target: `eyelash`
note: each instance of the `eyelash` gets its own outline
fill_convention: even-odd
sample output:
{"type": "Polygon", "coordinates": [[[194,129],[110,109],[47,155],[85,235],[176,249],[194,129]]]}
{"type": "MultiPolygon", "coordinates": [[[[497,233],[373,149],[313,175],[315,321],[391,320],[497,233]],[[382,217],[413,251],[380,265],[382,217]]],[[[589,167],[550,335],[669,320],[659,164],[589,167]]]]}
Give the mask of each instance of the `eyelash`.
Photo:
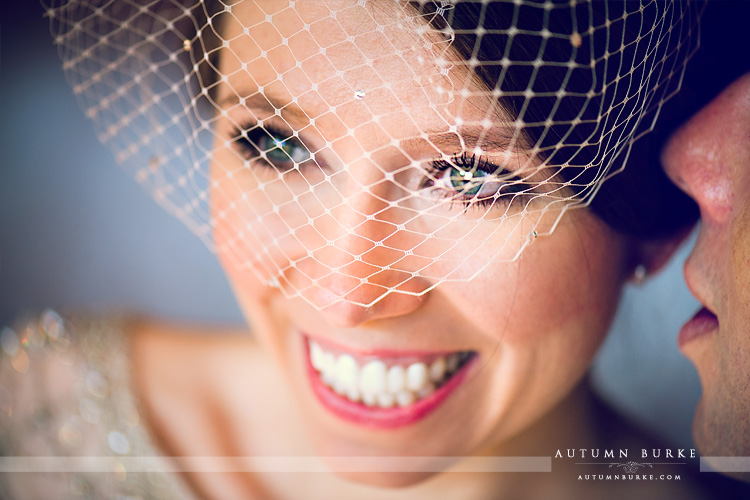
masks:
{"type": "MultiPolygon", "coordinates": [[[[464,151],[447,158],[442,157],[431,160],[425,176],[419,184],[420,189],[431,189],[447,199],[463,204],[466,209],[473,207],[479,208],[488,207],[501,203],[506,206],[519,196],[528,196],[530,186],[507,170],[489,161],[487,157],[464,151]],[[492,193],[480,196],[481,190],[490,183],[500,186],[492,193]],[[458,171],[458,176],[452,176],[446,181],[443,176],[453,170],[458,171]],[[469,181],[468,188],[456,186],[455,180],[462,182],[469,181]],[[486,181],[470,181],[479,177],[487,177],[486,181]],[[469,192],[476,189],[474,193],[469,192]]],[[[253,123],[248,125],[234,127],[231,133],[232,142],[245,161],[261,163],[264,167],[283,172],[299,169],[302,164],[317,161],[301,140],[293,136],[290,132],[269,124],[259,125],[253,123]],[[288,140],[291,145],[302,149],[308,153],[309,159],[297,163],[281,146],[288,140]],[[269,158],[269,154],[276,150],[283,151],[281,159],[275,163],[269,158]],[[260,149],[264,140],[278,141],[274,147],[260,149]],[[282,167],[281,163],[289,163],[282,167]]]]}
{"type": "Polygon", "coordinates": [[[420,188],[430,188],[439,183],[448,184],[442,179],[445,173],[455,169],[459,171],[460,177],[454,175],[450,179],[453,189],[436,186],[436,191],[451,201],[456,201],[468,208],[473,207],[489,207],[499,202],[508,205],[516,198],[520,196],[527,196],[531,186],[518,177],[512,175],[510,171],[491,162],[487,157],[465,151],[447,158],[442,157],[432,160],[429,165],[428,175],[421,183],[420,188]],[[466,173],[473,174],[468,178],[473,180],[478,172],[482,172],[488,180],[476,182],[471,189],[463,188],[463,191],[457,189],[452,180],[465,181],[466,173]],[[499,188],[490,194],[480,196],[481,189],[489,183],[498,184],[499,188]],[[476,193],[467,194],[475,188],[479,189],[476,193]]]}
{"type": "Polygon", "coordinates": [[[235,147],[246,162],[259,162],[266,167],[284,172],[291,170],[298,169],[300,165],[309,161],[315,161],[314,156],[301,141],[288,131],[269,124],[264,124],[262,127],[254,123],[233,127],[230,137],[235,147]],[[289,167],[283,167],[269,159],[268,155],[276,150],[283,151],[280,144],[262,150],[261,145],[263,140],[270,140],[282,143],[289,141],[292,146],[301,148],[309,153],[309,159],[299,162],[294,161],[293,157],[287,154],[285,158],[279,161],[289,163],[289,167]]]}

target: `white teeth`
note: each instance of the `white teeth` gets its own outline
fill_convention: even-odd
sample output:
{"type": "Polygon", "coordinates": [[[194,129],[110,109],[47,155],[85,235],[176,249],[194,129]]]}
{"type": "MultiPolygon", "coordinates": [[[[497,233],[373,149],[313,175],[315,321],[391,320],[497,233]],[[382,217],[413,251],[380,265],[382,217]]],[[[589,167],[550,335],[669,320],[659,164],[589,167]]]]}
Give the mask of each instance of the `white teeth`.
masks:
{"type": "Polygon", "coordinates": [[[310,357],[312,366],[318,371],[322,371],[323,367],[323,357],[324,355],[323,351],[317,343],[311,342],[310,345],[310,357]]]}
{"type": "Polygon", "coordinates": [[[434,393],[457,368],[469,353],[455,353],[434,359],[430,365],[421,361],[408,366],[398,365],[387,367],[384,361],[378,359],[370,360],[361,368],[353,355],[345,353],[338,355],[326,351],[314,341],[309,341],[309,356],[312,367],[320,373],[321,380],[338,394],[356,403],[383,408],[390,408],[396,405],[401,407],[409,405],[434,393]]]}
{"type": "Polygon", "coordinates": [[[388,391],[393,394],[397,394],[397,393],[405,388],[405,370],[403,366],[399,365],[395,365],[390,368],[388,372],[387,379],[388,391]]]}
{"type": "Polygon", "coordinates": [[[344,354],[339,356],[336,366],[336,375],[339,382],[347,389],[356,389],[358,386],[358,374],[359,368],[357,363],[351,355],[344,354]]]}
{"type": "Polygon", "coordinates": [[[442,381],[446,372],[446,362],[444,358],[440,357],[431,364],[429,371],[431,381],[436,383],[442,381]]]}
{"type": "Polygon", "coordinates": [[[330,353],[324,353],[322,361],[322,370],[323,376],[331,380],[335,379],[336,373],[335,367],[336,363],[334,355],[330,353]]]}
{"type": "Polygon", "coordinates": [[[402,407],[407,406],[411,404],[415,401],[415,397],[413,393],[409,391],[400,391],[396,396],[396,401],[398,405],[402,407]]]}
{"type": "Polygon", "coordinates": [[[412,391],[418,391],[424,387],[428,379],[428,374],[426,365],[422,362],[411,364],[408,368],[406,374],[406,384],[408,389],[412,391]]]}
{"type": "Polygon", "coordinates": [[[347,392],[346,394],[347,398],[351,400],[353,402],[357,402],[360,400],[361,396],[360,392],[356,389],[352,389],[350,388],[347,392]]]}
{"type": "Polygon", "coordinates": [[[371,361],[361,370],[359,384],[360,392],[377,394],[385,391],[386,379],[386,365],[381,361],[374,360],[376,361],[371,361]]]}
{"type": "Polygon", "coordinates": [[[374,394],[370,393],[366,393],[362,394],[362,400],[365,405],[370,406],[374,406],[376,403],[376,397],[374,394]]]}
{"type": "Polygon", "coordinates": [[[333,383],[333,388],[336,393],[340,395],[344,395],[346,391],[346,389],[342,383],[341,382],[341,381],[336,379],[333,383]]]}
{"type": "Polygon", "coordinates": [[[378,405],[383,408],[388,408],[392,407],[395,403],[395,397],[393,394],[386,392],[378,394],[377,399],[378,405]]]}

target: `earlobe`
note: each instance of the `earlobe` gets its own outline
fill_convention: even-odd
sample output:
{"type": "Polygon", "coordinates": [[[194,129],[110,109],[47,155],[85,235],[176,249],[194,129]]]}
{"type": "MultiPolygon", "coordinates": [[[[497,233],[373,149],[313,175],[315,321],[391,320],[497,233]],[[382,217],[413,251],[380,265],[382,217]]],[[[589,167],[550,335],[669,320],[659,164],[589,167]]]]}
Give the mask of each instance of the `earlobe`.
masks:
{"type": "Polygon", "coordinates": [[[634,284],[639,285],[643,284],[647,276],[647,267],[643,264],[638,264],[635,268],[632,275],[630,279],[634,284]]]}
{"type": "Polygon", "coordinates": [[[678,233],[670,237],[656,240],[646,240],[635,243],[635,264],[630,281],[636,284],[641,284],[649,276],[657,273],[663,268],[692,232],[694,226],[689,226],[678,233]]]}

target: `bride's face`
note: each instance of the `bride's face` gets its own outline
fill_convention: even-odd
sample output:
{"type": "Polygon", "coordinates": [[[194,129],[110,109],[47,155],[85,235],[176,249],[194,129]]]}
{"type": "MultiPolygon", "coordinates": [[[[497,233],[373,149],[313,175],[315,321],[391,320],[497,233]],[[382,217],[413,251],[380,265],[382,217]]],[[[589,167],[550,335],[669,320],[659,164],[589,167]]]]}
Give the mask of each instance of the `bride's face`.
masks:
{"type": "MultiPolygon", "coordinates": [[[[628,267],[627,242],[584,209],[567,212],[550,236],[541,237],[512,260],[533,230],[544,232],[559,214],[545,199],[544,171],[495,99],[458,64],[445,64],[436,56],[444,49],[436,34],[420,33],[420,21],[389,2],[337,2],[297,0],[293,10],[280,2],[240,2],[220,24],[227,45],[220,49],[220,75],[215,98],[221,105],[212,173],[212,204],[217,250],[254,332],[282,366],[319,454],[333,456],[467,456],[496,445],[527,427],[560,401],[582,377],[611,320],[628,267]],[[434,283],[459,268],[473,279],[434,283]]],[[[431,474],[417,472],[393,476],[361,473],[358,480],[407,485],[431,474]]]]}

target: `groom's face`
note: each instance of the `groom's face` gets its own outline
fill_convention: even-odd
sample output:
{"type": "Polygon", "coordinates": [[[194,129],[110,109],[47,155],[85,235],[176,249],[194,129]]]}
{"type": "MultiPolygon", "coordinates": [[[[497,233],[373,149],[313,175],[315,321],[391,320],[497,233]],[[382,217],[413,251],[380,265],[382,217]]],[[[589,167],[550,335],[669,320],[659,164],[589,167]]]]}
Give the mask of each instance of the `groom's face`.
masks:
{"type": "Polygon", "coordinates": [[[734,82],[690,120],[673,136],[663,152],[663,160],[668,176],[700,205],[701,221],[697,242],[684,267],[686,281],[691,291],[704,307],[680,332],[679,341],[681,351],[697,366],[703,389],[703,395],[696,412],[693,427],[696,442],[703,455],[711,456],[750,456],[750,72],[734,82]]]}

